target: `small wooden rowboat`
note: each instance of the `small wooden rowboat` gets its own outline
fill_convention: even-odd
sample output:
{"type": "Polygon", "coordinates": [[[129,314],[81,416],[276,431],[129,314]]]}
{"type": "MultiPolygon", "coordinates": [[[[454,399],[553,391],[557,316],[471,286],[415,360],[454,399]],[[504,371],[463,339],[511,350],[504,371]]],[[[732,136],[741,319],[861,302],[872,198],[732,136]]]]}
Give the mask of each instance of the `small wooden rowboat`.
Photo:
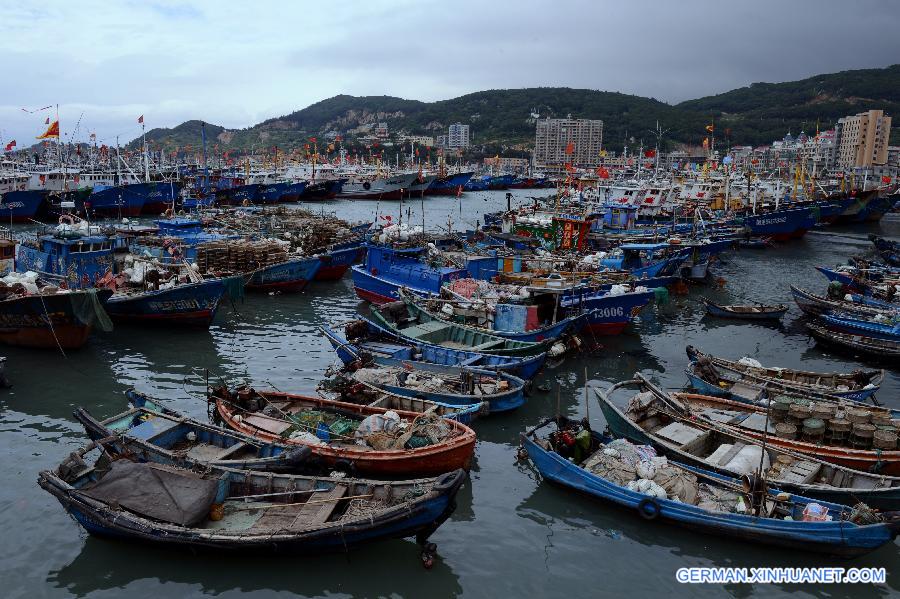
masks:
{"type": "MultiPolygon", "coordinates": [[[[699,418],[711,420],[724,429],[754,439],[766,439],[767,443],[777,449],[784,449],[795,453],[813,456],[825,461],[855,470],[900,477],[900,449],[871,449],[840,445],[830,445],[822,441],[809,441],[776,436],[775,420],[769,420],[766,427],[766,408],[706,395],[687,393],[671,393],[669,397],[699,418]]],[[[877,414],[881,417],[891,420],[891,412],[883,408],[852,406],[849,409],[877,414]]],[[[848,413],[848,407],[838,409],[836,419],[844,420],[848,413]]]]}
{"type": "Polygon", "coordinates": [[[77,408],[73,414],[93,441],[115,436],[122,443],[127,442],[127,450],[144,453],[151,452],[156,456],[154,461],[182,467],[206,467],[213,466],[264,471],[296,472],[309,463],[310,449],[279,443],[267,443],[235,431],[195,420],[162,406],[160,402],[132,389],[126,392],[127,399],[134,407],[122,413],[103,420],[96,419],[84,408],[77,408]]]}
{"type": "Polygon", "coordinates": [[[706,298],[701,298],[705,305],[707,313],[715,317],[751,320],[780,320],[788,310],[788,306],[783,304],[773,305],[719,305],[706,298]]]}
{"type": "Polygon", "coordinates": [[[407,425],[406,433],[398,438],[379,437],[376,449],[375,438],[362,445],[355,443],[358,437],[347,432],[356,428],[364,418],[375,415],[384,416],[390,409],[272,391],[261,392],[247,387],[231,390],[223,387],[212,390],[208,400],[215,404],[215,416],[228,427],[265,442],[285,444],[291,446],[308,445],[314,456],[330,467],[352,464],[356,472],[391,477],[418,475],[434,475],[460,468],[468,471],[472,461],[476,437],[473,430],[457,421],[442,419],[438,415],[404,411],[394,411],[407,425]],[[327,414],[333,421],[327,441],[315,438],[321,433],[317,425],[308,425],[306,415],[327,414]],[[439,433],[440,437],[429,442],[423,437],[439,433]],[[334,432],[337,424],[346,432],[334,432]]]}
{"type": "Polygon", "coordinates": [[[809,333],[819,342],[857,354],[862,354],[880,360],[890,361],[900,358],[900,341],[894,341],[844,333],[833,330],[815,323],[806,323],[809,333]]]}
{"type": "Polygon", "coordinates": [[[894,313],[900,310],[900,305],[893,307],[887,303],[863,296],[850,294],[854,301],[849,301],[845,299],[835,299],[816,295],[792,285],[791,290],[797,306],[807,315],[817,317],[825,314],[841,312],[861,316],[876,316],[880,314],[894,313]]]}
{"type": "Polygon", "coordinates": [[[818,397],[828,395],[843,399],[862,402],[874,396],[884,379],[885,370],[860,370],[849,373],[827,373],[758,366],[708,355],[689,345],[686,352],[692,364],[687,373],[693,387],[702,393],[721,396],[740,401],[754,402],[780,394],[793,394],[818,397]]]}
{"type": "Polygon", "coordinates": [[[779,490],[762,488],[752,495],[744,493],[743,481],[673,461],[668,462],[671,468],[692,478],[706,496],[716,497],[719,501],[692,502],[652,496],[613,481],[612,475],[602,476],[594,466],[598,453],[603,453],[613,438],[590,431],[588,457],[580,460],[561,455],[567,438],[575,437],[580,424],[561,417],[544,422],[522,434],[522,443],[530,459],[543,478],[574,490],[635,511],[645,519],[673,523],[699,532],[813,552],[845,556],[863,555],[891,542],[900,531],[900,523],[890,514],[880,515],[872,513],[872,524],[862,524],[854,508],[795,495],[779,497],[779,490]],[[814,522],[803,520],[803,513],[812,502],[827,511],[826,519],[814,522]],[[759,512],[748,511],[739,512],[733,508],[740,498],[748,505],[753,505],[753,496],[758,497],[759,512]]]}
{"type": "Polygon", "coordinates": [[[454,498],[465,478],[465,471],[455,470],[434,478],[387,482],[352,478],[334,479],[213,467],[203,473],[154,462],[152,453],[146,455],[147,461],[133,461],[96,441],[65,460],[56,470],[40,472],[37,484],[56,498],[74,519],[91,535],[194,550],[251,551],[318,553],[330,551],[341,552],[361,544],[382,539],[414,536],[423,547],[423,558],[430,557],[435,548],[425,541],[455,510],[454,498]],[[84,457],[99,446],[103,452],[93,467],[86,464],[84,457]]]}
{"type": "Polygon", "coordinates": [[[476,329],[453,323],[443,322],[422,311],[418,311],[402,301],[370,306],[372,316],[378,324],[413,342],[423,342],[456,349],[508,356],[536,356],[547,352],[552,342],[527,342],[508,339],[476,329]]]}
{"type": "Polygon", "coordinates": [[[900,509],[900,478],[858,471],[825,461],[813,455],[795,453],[787,449],[774,447],[759,440],[719,426],[715,422],[680,412],[676,406],[666,402],[666,397],[643,378],[617,383],[604,392],[596,389],[605,419],[613,434],[640,444],[651,444],[669,458],[693,466],[736,478],[756,471],[762,461],[765,479],[785,491],[828,502],[852,505],[862,501],[871,507],[882,510],[900,509]],[[640,387],[650,390],[632,398],[624,411],[612,402],[614,392],[627,387],[640,387]]]}

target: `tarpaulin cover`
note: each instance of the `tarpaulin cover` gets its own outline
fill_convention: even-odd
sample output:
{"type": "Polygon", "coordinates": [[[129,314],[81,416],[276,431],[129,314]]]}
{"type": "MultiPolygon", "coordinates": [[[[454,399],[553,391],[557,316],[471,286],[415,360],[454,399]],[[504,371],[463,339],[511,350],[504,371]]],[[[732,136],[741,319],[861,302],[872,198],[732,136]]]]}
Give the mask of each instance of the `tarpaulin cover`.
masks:
{"type": "Polygon", "coordinates": [[[102,479],[82,489],[85,495],[112,506],[116,505],[142,516],[183,526],[192,526],[205,519],[215,498],[218,484],[216,480],[209,480],[189,471],[156,464],[132,462],[128,460],[117,460],[112,463],[110,470],[102,479]]]}
{"type": "Polygon", "coordinates": [[[113,325],[100,300],[95,289],[91,289],[75,292],[73,292],[68,295],[75,315],[83,324],[93,326],[104,332],[109,332],[113,330],[113,325]]]}

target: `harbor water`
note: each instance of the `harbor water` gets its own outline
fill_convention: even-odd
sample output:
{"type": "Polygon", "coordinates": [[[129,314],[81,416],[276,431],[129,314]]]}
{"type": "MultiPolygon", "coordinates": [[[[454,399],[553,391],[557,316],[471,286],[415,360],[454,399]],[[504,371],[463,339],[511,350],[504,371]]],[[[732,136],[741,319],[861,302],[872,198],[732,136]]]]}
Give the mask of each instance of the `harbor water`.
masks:
{"type": "MultiPolygon", "coordinates": [[[[206,377],[299,393],[311,393],[336,358],[317,326],[345,322],[361,307],[349,280],[313,284],[300,295],[253,295],[223,307],[209,331],[117,326],[112,333],[95,333],[86,347],[63,356],[60,352],[2,348],[12,389],[0,391],[0,449],[5,461],[0,473],[0,562],[4,597],[181,597],[209,595],[228,597],[425,597],[606,596],[659,597],[675,594],[702,597],[847,597],[900,595],[900,541],[851,562],[755,545],[735,539],[708,536],[641,519],[635,514],[544,483],[528,463],[515,460],[520,433],[557,412],[579,418],[589,415],[594,429],[603,429],[602,415],[591,388],[606,386],[640,371],[670,389],[685,385],[686,344],[728,358],[751,357],[765,364],[824,371],[850,371],[867,366],[849,356],[825,351],[806,335],[801,314],[791,300],[790,283],[820,293],[827,282],[813,267],[843,263],[849,255],[869,253],[868,231],[897,238],[900,222],[886,220],[879,224],[811,232],[803,239],[766,250],[729,251],[713,269],[722,286],[692,286],[689,293],[649,307],[623,335],[599,339],[601,347],[541,372],[526,405],[514,412],[478,420],[476,459],[453,516],[432,536],[439,555],[432,570],[423,569],[414,540],[388,540],[345,554],[310,557],[197,555],[88,537],[36,483],[38,471],[53,467],[86,441],[71,412],[81,405],[100,418],[123,411],[130,386],[162,399],[171,408],[206,419],[206,377]],[[678,585],[675,570],[688,566],[781,567],[817,566],[885,567],[887,585],[678,585]],[[704,317],[701,295],[733,304],[754,301],[790,304],[790,310],[779,326],[704,317]]],[[[344,201],[305,205],[356,221],[388,215],[414,225],[425,223],[429,230],[474,228],[483,213],[507,207],[504,191],[404,202],[344,201]]],[[[900,364],[889,370],[878,398],[887,405],[900,408],[900,364]]],[[[514,191],[513,206],[548,190],[514,191]]]]}

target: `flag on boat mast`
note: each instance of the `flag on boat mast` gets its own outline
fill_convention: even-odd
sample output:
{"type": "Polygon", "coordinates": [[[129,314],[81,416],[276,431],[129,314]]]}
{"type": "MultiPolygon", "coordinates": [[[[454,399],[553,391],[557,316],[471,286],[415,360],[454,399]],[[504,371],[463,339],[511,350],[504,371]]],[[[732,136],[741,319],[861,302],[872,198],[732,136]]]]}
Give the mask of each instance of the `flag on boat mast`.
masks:
{"type": "Polygon", "coordinates": [[[38,139],[59,138],[59,121],[57,120],[48,126],[47,130],[41,135],[35,138],[38,139]]]}
{"type": "Polygon", "coordinates": [[[143,124],[144,122],[144,116],[142,115],[138,117],[137,121],[139,124],[143,124]]]}

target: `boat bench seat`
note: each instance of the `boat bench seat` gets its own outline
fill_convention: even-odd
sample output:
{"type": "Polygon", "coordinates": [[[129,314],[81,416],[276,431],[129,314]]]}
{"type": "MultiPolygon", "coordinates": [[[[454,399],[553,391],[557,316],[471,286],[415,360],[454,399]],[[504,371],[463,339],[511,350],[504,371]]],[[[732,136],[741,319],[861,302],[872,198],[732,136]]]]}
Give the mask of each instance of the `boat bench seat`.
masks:
{"type": "Polygon", "coordinates": [[[448,325],[439,321],[433,321],[415,325],[402,329],[402,333],[407,336],[419,339],[427,335],[450,328],[448,325]]]}
{"type": "Polygon", "coordinates": [[[222,450],[214,459],[220,460],[229,459],[236,453],[248,447],[247,443],[241,442],[237,442],[231,446],[222,450]]]}
{"type": "Polygon", "coordinates": [[[128,435],[137,439],[150,441],[154,438],[180,425],[179,421],[163,417],[154,416],[145,420],[140,424],[132,428],[128,431],[128,435]]]}
{"type": "Polygon", "coordinates": [[[680,422],[673,422],[656,431],[656,434],[664,439],[673,443],[681,447],[703,437],[706,431],[685,424],[680,422]]]}
{"type": "Polygon", "coordinates": [[[329,491],[310,494],[308,502],[298,505],[273,506],[266,509],[263,515],[256,523],[256,527],[275,530],[298,530],[325,523],[338,506],[339,500],[347,494],[349,488],[345,485],[338,485],[329,491]]]}
{"type": "Polygon", "coordinates": [[[789,467],[784,469],[778,479],[782,482],[798,484],[809,484],[814,481],[821,468],[821,465],[813,461],[800,460],[792,463],[789,467]]]}

